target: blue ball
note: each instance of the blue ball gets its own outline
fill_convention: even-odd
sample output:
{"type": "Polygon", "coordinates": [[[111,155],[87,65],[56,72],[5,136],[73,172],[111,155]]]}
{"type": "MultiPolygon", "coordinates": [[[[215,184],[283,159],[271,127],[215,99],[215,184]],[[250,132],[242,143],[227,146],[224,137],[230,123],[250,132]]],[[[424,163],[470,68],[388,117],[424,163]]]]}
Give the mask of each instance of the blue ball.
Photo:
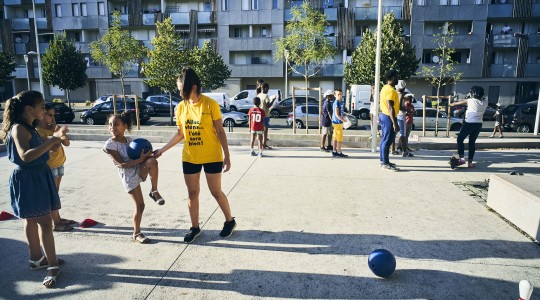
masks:
{"type": "Polygon", "coordinates": [[[128,153],[128,157],[133,160],[139,159],[142,151],[146,153],[153,150],[152,144],[147,140],[142,138],[139,138],[134,140],[129,144],[127,152],[128,153]]]}
{"type": "Polygon", "coordinates": [[[383,278],[387,278],[395,271],[396,265],[396,261],[394,255],[389,251],[385,249],[376,249],[369,255],[368,259],[368,263],[369,267],[374,274],[378,276],[383,278]]]}

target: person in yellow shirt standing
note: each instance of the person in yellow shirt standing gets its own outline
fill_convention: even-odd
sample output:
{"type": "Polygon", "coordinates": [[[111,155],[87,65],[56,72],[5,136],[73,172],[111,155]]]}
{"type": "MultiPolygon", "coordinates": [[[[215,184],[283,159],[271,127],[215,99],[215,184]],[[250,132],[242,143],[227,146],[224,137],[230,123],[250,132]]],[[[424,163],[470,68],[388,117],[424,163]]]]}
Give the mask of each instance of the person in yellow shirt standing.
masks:
{"type": "Polygon", "coordinates": [[[382,89],[380,93],[380,112],[379,116],[382,134],[380,142],[380,163],[382,168],[395,171],[400,169],[398,169],[395,164],[389,162],[389,150],[392,143],[395,140],[396,132],[400,130],[397,122],[397,116],[400,106],[398,94],[394,87],[398,81],[398,74],[396,70],[392,69],[385,73],[385,79],[387,83],[382,89]]]}
{"type": "MultiPolygon", "coordinates": [[[[57,190],[58,192],[64,172],[64,165],[66,158],[63,146],[69,146],[70,142],[67,136],[61,143],[50,149],[49,156],[48,165],[51,170],[57,190]]],[[[45,107],[46,111],[42,120],[36,120],[36,129],[43,141],[47,140],[56,131],[58,126],[55,121],[55,109],[52,103],[46,103],[45,107]]],[[[53,222],[53,230],[61,232],[73,230],[72,224],[76,224],[77,222],[73,220],[65,219],[61,218],[58,210],[51,211],[51,215],[53,222]]]]}
{"type": "Polygon", "coordinates": [[[225,238],[231,235],[237,225],[232,215],[228,200],[221,188],[221,172],[227,172],[231,166],[228,143],[224,128],[219,104],[214,100],[202,94],[200,79],[193,69],[186,66],[177,80],[177,87],[181,94],[183,101],[178,104],[176,114],[178,131],[164,147],[155,151],[155,156],[159,157],[170,148],[184,140],[182,156],[183,173],[189,196],[188,205],[192,226],[184,239],[184,243],[191,243],[200,235],[201,231],[199,225],[199,209],[200,175],[203,168],[210,191],[220,207],[225,217],[224,227],[220,233],[220,237],[225,238]]]}

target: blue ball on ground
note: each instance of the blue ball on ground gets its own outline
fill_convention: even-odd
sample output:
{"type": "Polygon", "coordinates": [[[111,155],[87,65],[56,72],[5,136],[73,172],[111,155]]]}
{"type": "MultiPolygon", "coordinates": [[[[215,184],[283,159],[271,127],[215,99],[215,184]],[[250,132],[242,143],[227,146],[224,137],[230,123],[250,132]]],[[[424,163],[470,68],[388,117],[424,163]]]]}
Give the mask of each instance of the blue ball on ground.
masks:
{"type": "Polygon", "coordinates": [[[147,140],[143,138],[139,138],[134,140],[129,144],[127,152],[130,159],[135,160],[140,158],[142,152],[144,151],[145,155],[148,151],[152,152],[153,150],[152,144],[147,140]]]}
{"type": "Polygon", "coordinates": [[[389,251],[385,249],[376,249],[369,255],[368,259],[368,263],[369,267],[374,274],[378,276],[383,278],[387,278],[395,271],[396,265],[396,261],[394,255],[389,251]]]}

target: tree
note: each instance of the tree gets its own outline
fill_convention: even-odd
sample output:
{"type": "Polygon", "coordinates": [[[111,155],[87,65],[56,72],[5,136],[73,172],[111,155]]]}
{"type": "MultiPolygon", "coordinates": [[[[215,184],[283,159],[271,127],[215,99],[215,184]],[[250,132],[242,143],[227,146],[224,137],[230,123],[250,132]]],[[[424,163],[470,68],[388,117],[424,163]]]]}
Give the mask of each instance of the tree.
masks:
{"type": "MultiPolygon", "coordinates": [[[[458,81],[461,77],[463,73],[457,72],[456,73],[455,66],[459,62],[454,61],[453,56],[456,51],[450,47],[453,41],[453,37],[456,33],[452,29],[450,23],[446,22],[441,28],[440,26],[441,32],[434,35],[434,43],[438,46],[434,51],[433,61],[436,65],[423,65],[421,73],[430,83],[434,87],[437,89],[437,112],[440,110],[440,102],[439,98],[440,94],[440,88],[458,81]]],[[[435,135],[436,137],[438,134],[438,122],[439,114],[437,113],[436,120],[435,135]]],[[[447,137],[449,134],[450,116],[447,116],[447,137]]]]}
{"type": "Polygon", "coordinates": [[[139,59],[143,56],[146,51],[144,46],[140,45],[138,40],[137,40],[130,35],[129,31],[121,29],[120,11],[114,11],[111,22],[111,26],[105,35],[103,35],[98,41],[90,43],[91,54],[94,60],[107,66],[112,74],[119,77],[121,79],[122,91],[122,95],[125,95],[124,82],[124,77],[130,72],[134,65],[138,63],[139,59]]]}
{"type": "MultiPolygon", "coordinates": [[[[169,99],[172,99],[172,93],[176,88],[176,80],[182,69],[183,65],[188,59],[188,52],[183,50],[184,43],[176,31],[170,17],[161,22],[156,22],[157,31],[157,35],[152,39],[151,44],[155,47],[147,52],[149,62],[141,64],[144,74],[149,78],[144,81],[151,86],[156,86],[165,92],[169,94],[169,99]]],[[[173,114],[172,101],[170,101],[170,125],[173,121],[173,114]]]]}
{"type": "Polygon", "coordinates": [[[86,61],[80,51],[75,46],[73,42],[66,40],[66,34],[63,32],[55,35],[42,59],[43,75],[43,82],[49,85],[57,86],[62,90],[66,91],[66,97],[69,105],[71,108],[69,93],[71,91],[84,86],[88,77],[86,73],[87,65],[86,61]]]}
{"type": "MultiPolygon", "coordinates": [[[[403,29],[400,23],[396,20],[392,11],[384,16],[381,29],[382,34],[381,47],[381,82],[385,82],[383,76],[386,71],[392,69],[396,69],[401,79],[407,79],[414,75],[419,65],[420,60],[415,57],[415,48],[403,34],[403,29]]],[[[372,85],[375,81],[376,49],[376,42],[377,38],[376,34],[368,30],[363,35],[362,40],[353,53],[351,59],[351,63],[345,64],[344,74],[345,80],[349,85],[358,84],[372,85]]]]}
{"type": "Polygon", "coordinates": [[[214,52],[209,42],[205,42],[202,48],[196,48],[191,51],[190,60],[192,68],[194,69],[200,78],[202,87],[205,90],[213,90],[225,86],[225,82],[231,75],[231,71],[227,65],[224,62],[221,56],[214,52]]]}
{"type": "Polygon", "coordinates": [[[305,1],[301,6],[296,6],[291,9],[292,20],[285,25],[285,30],[286,36],[280,38],[275,41],[276,51],[274,58],[277,61],[285,59],[287,63],[286,68],[286,72],[291,71],[304,77],[306,89],[306,105],[308,97],[307,89],[308,87],[308,79],[321,71],[326,62],[334,56],[336,50],[329,39],[324,36],[325,28],[328,24],[326,20],[326,15],[310,7],[309,1],[305,1]]]}
{"type": "Polygon", "coordinates": [[[0,53],[0,87],[1,85],[2,89],[0,92],[1,97],[0,99],[4,99],[4,94],[3,96],[5,86],[9,80],[11,80],[15,78],[15,76],[10,75],[15,71],[16,67],[16,62],[15,64],[14,56],[10,53],[3,51],[1,52],[0,53]]]}

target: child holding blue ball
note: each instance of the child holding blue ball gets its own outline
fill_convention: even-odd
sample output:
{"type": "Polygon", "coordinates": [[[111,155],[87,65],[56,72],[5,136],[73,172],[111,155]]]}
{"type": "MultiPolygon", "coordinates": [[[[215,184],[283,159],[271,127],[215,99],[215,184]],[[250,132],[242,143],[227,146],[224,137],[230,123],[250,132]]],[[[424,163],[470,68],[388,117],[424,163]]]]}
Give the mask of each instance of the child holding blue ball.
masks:
{"type": "Polygon", "coordinates": [[[128,155],[128,148],[130,143],[133,139],[124,135],[126,130],[131,132],[132,122],[129,114],[124,112],[110,116],[108,120],[108,128],[112,135],[106,142],[103,149],[109,156],[118,170],[119,175],[125,189],[131,197],[134,203],[133,221],[134,229],[132,240],[144,244],[149,243],[150,239],[145,236],[141,233],[140,227],[142,216],[145,206],[140,184],[145,181],[148,175],[150,175],[152,189],[149,196],[159,205],[163,205],[165,201],[161,196],[157,190],[158,180],[158,163],[151,151],[142,152],[139,158],[134,160],[130,159],[128,155]]]}

